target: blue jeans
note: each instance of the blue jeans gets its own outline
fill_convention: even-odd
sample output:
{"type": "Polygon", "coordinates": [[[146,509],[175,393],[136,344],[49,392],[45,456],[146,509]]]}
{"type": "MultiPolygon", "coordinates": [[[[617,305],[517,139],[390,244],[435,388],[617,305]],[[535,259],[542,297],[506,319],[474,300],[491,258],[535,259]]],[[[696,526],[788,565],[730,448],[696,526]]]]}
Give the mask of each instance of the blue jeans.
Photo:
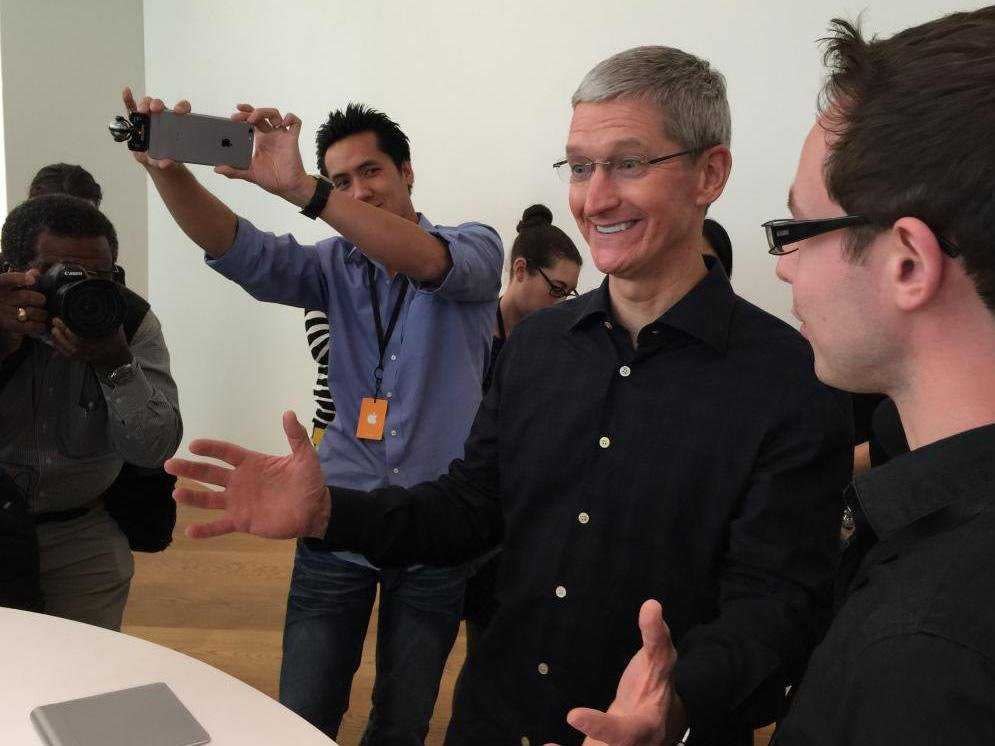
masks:
{"type": "Polygon", "coordinates": [[[411,746],[423,744],[435,704],[444,665],[455,640],[461,616],[466,578],[465,567],[445,568],[423,567],[413,570],[378,570],[341,559],[332,553],[312,550],[299,542],[291,583],[283,641],[283,657],[280,680],[280,701],[334,739],[348,705],[353,676],[358,669],[377,586],[381,586],[377,636],[376,673],[370,716],[361,742],[363,746],[411,746]]]}

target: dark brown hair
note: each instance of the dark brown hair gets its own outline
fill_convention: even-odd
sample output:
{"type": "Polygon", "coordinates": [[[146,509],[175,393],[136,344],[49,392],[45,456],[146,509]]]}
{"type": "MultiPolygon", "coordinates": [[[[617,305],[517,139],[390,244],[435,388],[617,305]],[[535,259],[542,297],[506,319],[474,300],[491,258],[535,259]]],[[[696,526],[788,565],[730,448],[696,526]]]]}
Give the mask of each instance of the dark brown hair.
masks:
{"type": "Polygon", "coordinates": [[[40,169],[34,177],[29,188],[29,197],[34,197],[51,194],[68,194],[88,201],[99,207],[102,200],[102,191],[99,185],[88,171],[79,165],[60,163],[46,165],[40,169]]]}
{"type": "Polygon", "coordinates": [[[995,5],[971,12],[953,14],[903,31],[887,39],[864,39],[859,24],[834,18],[829,37],[822,40],[829,74],[820,105],[826,128],[835,135],[825,167],[825,178],[829,195],[848,212],[869,217],[872,226],[852,229],[846,251],[857,260],[874,236],[902,217],[915,217],[926,223],[936,234],[959,247],[967,271],[987,306],[995,311],[995,5]]]}
{"type": "Polygon", "coordinates": [[[526,208],[517,226],[518,235],[513,243],[511,254],[512,269],[516,258],[525,258],[529,273],[535,276],[537,268],[549,268],[561,257],[582,266],[582,258],[573,241],[560,229],[552,224],[553,217],[550,209],[541,203],[526,208]]]}

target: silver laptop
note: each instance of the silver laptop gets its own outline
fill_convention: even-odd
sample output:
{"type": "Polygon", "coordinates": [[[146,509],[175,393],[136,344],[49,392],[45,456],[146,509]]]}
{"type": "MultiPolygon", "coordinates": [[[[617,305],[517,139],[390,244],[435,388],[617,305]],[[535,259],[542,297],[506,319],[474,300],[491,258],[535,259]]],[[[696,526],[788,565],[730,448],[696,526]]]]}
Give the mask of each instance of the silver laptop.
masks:
{"type": "Polygon", "coordinates": [[[30,713],[31,720],[46,746],[199,746],[210,742],[210,737],[166,684],[161,682],[68,701],[39,706],[30,713]]]}

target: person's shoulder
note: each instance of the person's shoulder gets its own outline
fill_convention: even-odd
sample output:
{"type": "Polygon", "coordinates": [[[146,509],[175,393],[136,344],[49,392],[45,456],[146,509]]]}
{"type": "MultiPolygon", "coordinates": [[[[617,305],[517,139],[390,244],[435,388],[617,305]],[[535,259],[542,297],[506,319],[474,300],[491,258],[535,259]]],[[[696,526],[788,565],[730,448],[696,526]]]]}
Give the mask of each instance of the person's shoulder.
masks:
{"type": "Polygon", "coordinates": [[[516,326],[515,332],[524,337],[546,337],[550,335],[557,335],[567,331],[580,319],[588,299],[589,293],[575,298],[561,301],[550,306],[531,313],[516,326]]]}
{"type": "Polygon", "coordinates": [[[795,376],[801,374],[806,378],[815,379],[814,366],[814,356],[810,344],[793,326],[771,313],[736,295],[736,300],[730,316],[728,341],[730,353],[754,360],[761,364],[777,367],[771,373],[777,377],[779,372],[784,375],[795,376]]]}
{"type": "MultiPolygon", "coordinates": [[[[943,635],[951,640],[982,652],[995,662],[995,636],[990,633],[995,627],[995,574],[984,570],[995,565],[995,506],[986,504],[974,518],[953,529],[943,537],[934,537],[928,545],[923,546],[922,559],[930,565],[924,576],[933,578],[930,588],[930,596],[920,619],[919,628],[923,633],[943,635]]],[[[993,481],[988,486],[990,492],[995,486],[993,481]]]]}

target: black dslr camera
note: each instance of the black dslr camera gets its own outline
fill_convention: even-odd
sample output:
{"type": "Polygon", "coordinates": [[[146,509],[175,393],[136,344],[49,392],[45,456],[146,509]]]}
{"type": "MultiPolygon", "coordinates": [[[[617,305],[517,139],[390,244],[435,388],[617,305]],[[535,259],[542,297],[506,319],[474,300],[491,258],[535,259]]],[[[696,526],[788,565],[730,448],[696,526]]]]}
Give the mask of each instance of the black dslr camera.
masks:
{"type": "Polygon", "coordinates": [[[46,296],[46,309],[50,317],[60,317],[69,329],[80,337],[92,339],[106,337],[114,333],[123,322],[125,313],[125,302],[120,287],[122,281],[120,268],[115,267],[113,279],[107,279],[78,265],[66,263],[53,265],[39,278],[35,289],[46,296]]]}

